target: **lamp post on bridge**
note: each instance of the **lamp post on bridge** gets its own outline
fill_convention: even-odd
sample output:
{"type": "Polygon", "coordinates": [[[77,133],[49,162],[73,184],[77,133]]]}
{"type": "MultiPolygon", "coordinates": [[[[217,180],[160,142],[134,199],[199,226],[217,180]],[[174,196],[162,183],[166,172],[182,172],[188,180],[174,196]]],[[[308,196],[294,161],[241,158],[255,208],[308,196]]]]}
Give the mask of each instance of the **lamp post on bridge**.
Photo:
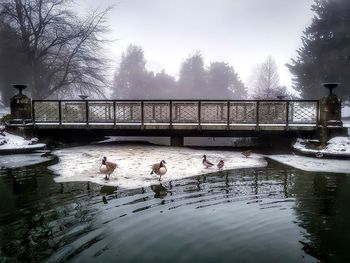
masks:
{"type": "Polygon", "coordinates": [[[13,125],[20,124],[18,125],[23,124],[31,123],[32,121],[32,110],[31,99],[25,95],[24,95],[22,91],[27,88],[27,84],[12,84],[13,87],[18,90],[18,93],[15,95],[10,99],[11,119],[10,124],[15,124],[13,125]]]}
{"type": "Polygon", "coordinates": [[[79,96],[79,98],[81,98],[83,100],[85,100],[90,96],[82,94],[77,96],[79,96]]]}
{"type": "Polygon", "coordinates": [[[320,122],[322,126],[327,127],[342,127],[343,125],[342,121],[341,120],[341,99],[337,95],[333,93],[333,91],[338,85],[339,87],[340,83],[334,82],[332,83],[323,83],[322,85],[329,90],[329,92],[328,96],[321,98],[320,103],[320,122]]]}
{"type": "Polygon", "coordinates": [[[323,83],[322,85],[329,90],[328,96],[321,98],[319,104],[320,110],[319,108],[320,116],[320,125],[318,128],[318,135],[319,139],[322,143],[326,143],[329,138],[340,135],[344,136],[344,132],[343,125],[341,118],[341,99],[337,95],[332,92],[336,87],[340,85],[340,83],[334,82],[329,83],[323,83]]]}

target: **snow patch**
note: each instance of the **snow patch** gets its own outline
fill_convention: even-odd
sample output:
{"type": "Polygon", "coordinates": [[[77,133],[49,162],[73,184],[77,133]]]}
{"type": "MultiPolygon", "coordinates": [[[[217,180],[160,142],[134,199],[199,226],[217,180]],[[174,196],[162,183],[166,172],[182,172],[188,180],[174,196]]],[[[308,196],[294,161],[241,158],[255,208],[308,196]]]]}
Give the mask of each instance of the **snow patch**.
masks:
{"type": "Polygon", "coordinates": [[[225,162],[224,170],[244,168],[260,167],[264,167],[268,164],[262,156],[257,154],[252,154],[249,158],[245,158],[240,152],[224,151],[198,150],[182,147],[153,146],[145,145],[137,145],[92,145],[69,148],[52,152],[60,158],[59,164],[48,167],[53,171],[60,176],[55,177],[55,182],[86,181],[90,181],[98,184],[115,186],[130,189],[149,186],[158,183],[159,176],[154,175],[150,175],[152,164],[157,163],[164,159],[167,163],[167,173],[162,177],[162,181],[167,181],[185,178],[208,173],[218,172],[216,165],[222,158],[225,162]],[[103,175],[99,173],[99,168],[101,164],[101,160],[105,155],[108,161],[117,163],[119,167],[114,171],[109,180],[105,180],[103,175]],[[205,153],[209,161],[213,162],[215,166],[206,170],[202,164],[202,157],[205,153]]]}
{"type": "Polygon", "coordinates": [[[44,157],[43,158],[42,153],[37,153],[33,154],[24,154],[4,155],[0,155],[0,169],[8,168],[12,169],[27,166],[43,163],[47,162],[52,160],[53,158],[48,157],[44,157]]]}
{"type": "Polygon", "coordinates": [[[26,140],[22,137],[5,132],[4,133],[5,136],[0,135],[0,146],[0,152],[3,151],[9,151],[14,150],[12,151],[20,150],[24,150],[29,149],[27,150],[43,149],[46,145],[41,143],[33,144],[33,139],[31,140],[26,140]]]}
{"type": "Polygon", "coordinates": [[[277,155],[265,156],[268,158],[276,161],[286,165],[294,167],[298,169],[310,172],[318,172],[341,173],[350,173],[350,161],[348,160],[321,159],[294,155],[289,155],[277,155]]]}
{"type": "Polygon", "coordinates": [[[341,116],[344,117],[350,117],[350,106],[344,106],[343,108],[342,106],[341,112],[341,116]]]}
{"type": "Polygon", "coordinates": [[[297,140],[293,146],[295,149],[300,151],[304,153],[314,153],[312,154],[321,153],[326,155],[337,156],[349,156],[350,158],[350,138],[348,137],[337,137],[330,139],[324,149],[311,149],[307,148],[308,140],[301,139],[297,139],[297,140]]]}

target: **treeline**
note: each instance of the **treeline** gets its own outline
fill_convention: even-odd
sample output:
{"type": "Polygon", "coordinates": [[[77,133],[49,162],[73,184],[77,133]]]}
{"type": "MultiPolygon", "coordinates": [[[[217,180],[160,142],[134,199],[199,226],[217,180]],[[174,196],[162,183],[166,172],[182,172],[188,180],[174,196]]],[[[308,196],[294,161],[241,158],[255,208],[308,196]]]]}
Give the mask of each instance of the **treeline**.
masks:
{"type": "Polygon", "coordinates": [[[213,62],[207,67],[204,66],[204,61],[202,55],[198,52],[190,56],[182,62],[179,71],[179,76],[178,80],[164,71],[158,73],[154,73],[146,69],[146,62],[142,48],[131,44],[122,55],[120,64],[115,74],[113,92],[112,97],[119,99],[167,99],[171,98],[176,99],[243,99],[247,98],[247,89],[236,73],[232,66],[224,62],[213,62]]]}
{"type": "MultiPolygon", "coordinates": [[[[32,97],[37,99],[50,98],[71,98],[81,94],[103,98],[111,87],[111,98],[130,99],[194,98],[199,99],[247,99],[247,85],[243,84],[234,68],[227,63],[219,61],[205,64],[201,53],[192,54],[179,65],[179,75],[177,79],[163,71],[156,73],[146,70],[146,61],[141,47],[131,45],[123,54],[112,84],[107,80],[108,64],[102,45],[105,41],[105,34],[108,29],[106,25],[106,15],[109,10],[93,11],[85,18],[80,17],[71,11],[72,0],[2,0],[0,4],[0,88],[1,100],[8,105],[9,99],[14,93],[11,83],[28,83],[32,97]]],[[[320,84],[333,81],[343,83],[335,92],[350,102],[350,0],[316,0],[312,6],[314,17],[310,26],[305,29],[302,39],[302,46],[298,51],[298,55],[287,66],[293,75],[293,88],[299,92],[301,98],[316,100],[328,92],[320,84]]],[[[252,80],[249,84],[250,98],[265,99],[274,99],[278,96],[289,96],[285,87],[280,85],[277,67],[273,58],[269,56],[265,61],[258,65],[252,75],[252,80]]]]}

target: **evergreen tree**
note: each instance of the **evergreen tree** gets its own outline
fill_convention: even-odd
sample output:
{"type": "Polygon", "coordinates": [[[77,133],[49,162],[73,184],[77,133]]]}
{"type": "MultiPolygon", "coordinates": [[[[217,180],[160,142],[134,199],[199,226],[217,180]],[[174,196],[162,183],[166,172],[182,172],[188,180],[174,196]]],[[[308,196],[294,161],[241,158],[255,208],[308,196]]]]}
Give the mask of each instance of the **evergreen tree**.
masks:
{"type": "Polygon", "coordinates": [[[222,62],[213,62],[208,69],[207,76],[207,85],[211,94],[207,94],[212,98],[217,99],[247,99],[247,89],[239,78],[237,74],[234,70],[233,67],[226,63],[222,62]]]}
{"type": "Polygon", "coordinates": [[[154,94],[151,98],[158,99],[180,98],[181,98],[180,94],[178,94],[178,87],[175,78],[169,75],[164,71],[166,70],[162,70],[162,71],[156,74],[155,74],[152,87],[152,93],[154,94]]]}
{"type": "Polygon", "coordinates": [[[182,64],[180,69],[179,80],[179,90],[182,95],[182,98],[190,98],[194,99],[195,98],[199,99],[206,98],[208,93],[206,83],[206,72],[204,66],[204,62],[201,54],[198,52],[193,55],[190,55],[182,64]]]}
{"type": "Polygon", "coordinates": [[[148,72],[145,66],[146,64],[142,48],[134,45],[129,45],[126,51],[122,53],[120,65],[115,75],[114,80],[114,89],[112,95],[113,98],[122,99],[143,99],[150,98],[150,93],[149,87],[151,83],[151,78],[153,78],[153,73],[148,72]]]}
{"type": "Polygon", "coordinates": [[[311,10],[315,12],[315,15],[310,26],[304,32],[302,39],[302,47],[297,51],[298,55],[297,59],[292,59],[291,64],[287,64],[291,72],[295,77],[293,80],[294,84],[294,88],[300,92],[303,98],[312,99],[316,99],[328,93],[321,85],[324,82],[340,82],[341,84],[336,92],[345,99],[350,100],[350,28],[350,0],[315,0],[311,10]]]}

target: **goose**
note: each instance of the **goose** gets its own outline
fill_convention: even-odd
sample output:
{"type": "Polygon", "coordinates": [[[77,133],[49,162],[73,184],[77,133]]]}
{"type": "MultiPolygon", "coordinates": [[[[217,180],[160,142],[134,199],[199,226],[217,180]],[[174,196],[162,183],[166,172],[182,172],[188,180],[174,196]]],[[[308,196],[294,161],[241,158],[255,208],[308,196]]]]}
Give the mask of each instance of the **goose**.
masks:
{"type": "Polygon", "coordinates": [[[203,155],[203,158],[202,163],[205,167],[206,168],[213,167],[211,166],[215,165],[206,159],[208,157],[205,155],[203,155]]]}
{"type": "Polygon", "coordinates": [[[241,152],[242,155],[246,157],[246,158],[250,156],[252,152],[252,150],[248,150],[241,152]]]}
{"type": "Polygon", "coordinates": [[[224,161],[222,160],[221,159],[217,165],[218,169],[221,170],[223,169],[224,165],[224,161]]]}
{"type": "Polygon", "coordinates": [[[152,165],[152,170],[150,174],[152,175],[154,173],[160,176],[159,181],[161,180],[161,176],[165,174],[167,171],[167,169],[165,165],[166,163],[163,159],[160,163],[156,163],[152,165]]]}
{"type": "Polygon", "coordinates": [[[321,152],[316,152],[315,156],[318,158],[322,158],[323,157],[323,153],[321,152]]]}
{"type": "Polygon", "coordinates": [[[116,163],[111,162],[107,162],[107,158],[105,157],[103,157],[101,166],[100,167],[100,173],[105,174],[105,179],[108,180],[109,180],[110,174],[112,174],[117,167],[118,167],[116,163]],[[108,174],[108,178],[107,176],[108,174]]]}

